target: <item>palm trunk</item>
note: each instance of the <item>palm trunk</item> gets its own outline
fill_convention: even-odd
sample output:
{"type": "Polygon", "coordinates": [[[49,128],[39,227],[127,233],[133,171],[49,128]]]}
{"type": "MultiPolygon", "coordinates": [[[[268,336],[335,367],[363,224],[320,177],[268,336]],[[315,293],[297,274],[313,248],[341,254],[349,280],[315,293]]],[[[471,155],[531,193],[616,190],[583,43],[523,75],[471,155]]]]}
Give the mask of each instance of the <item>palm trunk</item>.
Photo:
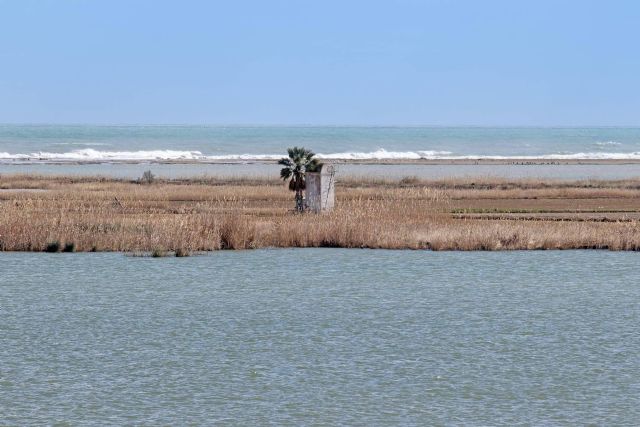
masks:
{"type": "Polygon", "coordinates": [[[304,201],[303,197],[302,190],[296,190],[295,198],[296,202],[296,210],[301,213],[304,212],[304,201]]]}

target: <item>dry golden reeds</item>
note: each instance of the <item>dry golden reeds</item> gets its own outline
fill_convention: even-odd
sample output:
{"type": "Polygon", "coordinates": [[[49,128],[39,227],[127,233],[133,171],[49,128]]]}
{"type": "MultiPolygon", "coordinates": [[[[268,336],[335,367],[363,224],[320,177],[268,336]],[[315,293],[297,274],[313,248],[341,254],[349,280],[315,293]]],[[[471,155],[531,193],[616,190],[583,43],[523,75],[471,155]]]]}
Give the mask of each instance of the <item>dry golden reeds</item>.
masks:
{"type": "Polygon", "coordinates": [[[640,181],[509,181],[493,179],[423,181],[418,179],[365,181],[360,184],[354,179],[341,181],[337,191],[337,207],[333,212],[319,215],[293,213],[293,196],[280,182],[253,178],[228,180],[201,177],[190,180],[157,180],[145,185],[118,179],[83,177],[2,176],[0,180],[0,189],[0,249],[7,251],[51,251],[55,242],[57,252],[68,248],[78,251],[119,251],[186,254],[201,251],[274,247],[328,247],[455,250],[567,249],[594,248],[617,250],[638,250],[640,246],[640,181]],[[525,213],[527,218],[517,217],[514,213],[525,213]],[[590,216],[598,214],[599,222],[590,216]]]}

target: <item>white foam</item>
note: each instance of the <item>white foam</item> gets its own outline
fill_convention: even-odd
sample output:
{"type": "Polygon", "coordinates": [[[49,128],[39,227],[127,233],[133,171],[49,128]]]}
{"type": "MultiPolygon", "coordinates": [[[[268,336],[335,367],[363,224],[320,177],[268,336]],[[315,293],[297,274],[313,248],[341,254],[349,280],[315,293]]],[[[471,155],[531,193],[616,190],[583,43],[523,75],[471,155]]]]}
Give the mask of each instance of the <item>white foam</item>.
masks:
{"type": "Polygon", "coordinates": [[[460,159],[475,160],[473,159],[484,160],[567,160],[635,160],[640,159],[640,152],[623,153],[611,152],[588,152],[584,153],[570,153],[548,154],[535,156],[503,156],[483,155],[475,156],[473,155],[449,157],[441,159],[452,159],[450,160],[460,159]]]}
{"type": "Polygon", "coordinates": [[[139,161],[162,160],[199,160],[207,158],[202,153],[195,151],[160,150],[142,151],[124,151],[120,152],[110,151],[100,151],[93,149],[82,149],[64,153],[42,152],[38,152],[27,154],[18,154],[0,153],[0,160],[20,160],[43,161],[76,161],[80,162],[109,161],[139,161]]]}
{"type": "Polygon", "coordinates": [[[93,142],[55,142],[57,143],[52,143],[52,145],[67,146],[105,146],[112,145],[107,143],[93,142]]]}
{"type": "Polygon", "coordinates": [[[448,151],[426,151],[404,152],[391,152],[384,149],[379,149],[373,152],[349,152],[326,154],[318,154],[317,157],[321,159],[352,160],[390,160],[394,159],[403,160],[436,159],[451,155],[452,153],[448,151]]]}
{"type": "Polygon", "coordinates": [[[602,147],[613,146],[617,146],[621,145],[621,143],[614,141],[604,141],[600,142],[596,142],[595,145],[598,146],[602,147]]]}
{"type": "MultiPolygon", "coordinates": [[[[247,154],[205,155],[198,151],[160,150],[136,151],[102,151],[88,148],[61,153],[47,152],[23,153],[13,154],[6,152],[0,152],[0,162],[71,162],[83,163],[96,162],[124,162],[167,161],[191,161],[195,162],[218,161],[271,161],[281,159],[284,154],[247,154]]],[[[455,155],[447,151],[434,151],[426,150],[398,152],[379,149],[372,152],[357,152],[323,153],[317,155],[318,159],[333,160],[482,160],[632,160],[640,159],[640,152],[623,153],[619,152],[600,152],[560,153],[526,156],[474,155],[455,155]]]]}

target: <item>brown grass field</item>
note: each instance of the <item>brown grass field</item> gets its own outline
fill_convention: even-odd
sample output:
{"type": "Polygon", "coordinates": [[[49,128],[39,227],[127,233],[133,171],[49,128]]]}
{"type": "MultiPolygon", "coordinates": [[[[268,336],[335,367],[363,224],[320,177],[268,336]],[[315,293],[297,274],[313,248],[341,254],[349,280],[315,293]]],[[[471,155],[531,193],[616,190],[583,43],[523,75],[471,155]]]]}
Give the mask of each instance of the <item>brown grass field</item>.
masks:
{"type": "Polygon", "coordinates": [[[292,193],[279,180],[195,178],[186,180],[158,180],[151,184],[100,177],[53,177],[6,175],[0,177],[0,251],[41,251],[58,247],[78,251],[177,252],[181,254],[222,249],[242,249],[272,247],[330,247],[453,250],[579,249],[640,250],[640,180],[608,181],[576,181],[510,180],[486,178],[428,181],[409,177],[398,181],[381,179],[361,180],[341,179],[337,186],[335,211],[325,214],[294,214],[292,193]]]}

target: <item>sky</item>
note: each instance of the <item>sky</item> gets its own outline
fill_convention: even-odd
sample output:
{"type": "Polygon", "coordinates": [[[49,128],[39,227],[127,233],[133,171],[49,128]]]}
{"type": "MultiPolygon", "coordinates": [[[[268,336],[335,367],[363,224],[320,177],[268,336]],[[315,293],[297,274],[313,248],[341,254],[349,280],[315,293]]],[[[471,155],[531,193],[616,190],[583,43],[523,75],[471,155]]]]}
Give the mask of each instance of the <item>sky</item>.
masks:
{"type": "Polygon", "coordinates": [[[154,1],[138,0],[0,0],[0,123],[86,123],[101,124],[144,123],[153,124],[354,125],[601,126],[640,126],[640,1],[540,0],[530,1],[456,0],[300,0],[154,1]]]}

